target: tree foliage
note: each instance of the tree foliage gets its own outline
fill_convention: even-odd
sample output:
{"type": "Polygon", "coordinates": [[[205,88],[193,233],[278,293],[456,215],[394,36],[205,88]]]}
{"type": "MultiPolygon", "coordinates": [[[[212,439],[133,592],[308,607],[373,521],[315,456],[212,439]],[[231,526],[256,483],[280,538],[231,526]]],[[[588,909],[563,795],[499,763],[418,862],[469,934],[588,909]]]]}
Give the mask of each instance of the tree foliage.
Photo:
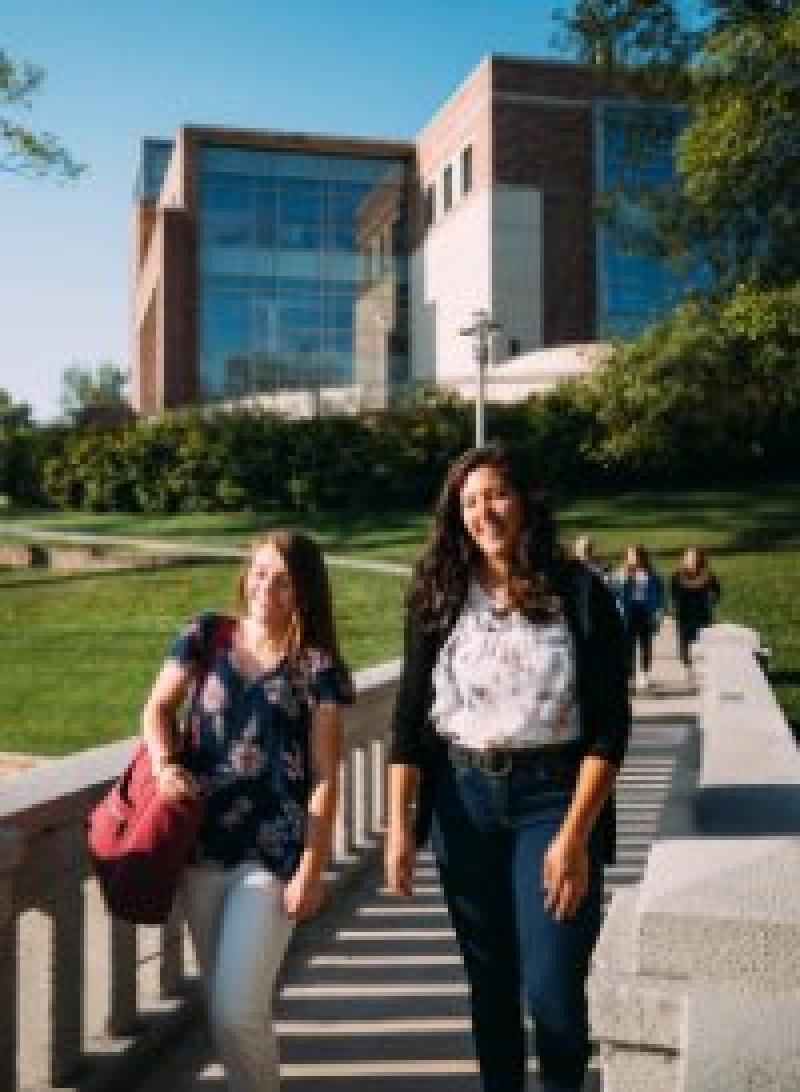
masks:
{"type": "MultiPolygon", "coordinates": [[[[677,143],[677,179],[654,191],[615,192],[602,203],[603,215],[618,228],[624,222],[627,196],[649,210],[649,216],[639,218],[644,230],[628,230],[630,248],[662,255],[700,253],[712,264],[715,289],[723,296],[744,282],[786,286],[800,277],[800,5],[787,0],[710,0],[699,8],[704,19],[701,31],[682,28],[674,0],[577,0],[569,14],[559,16],[566,31],[565,45],[578,57],[600,65],[609,77],[623,79],[626,74],[640,86],[686,106],[688,121],[677,143]]],[[[647,112],[640,115],[644,133],[635,133],[637,122],[632,120],[629,141],[632,160],[647,158],[647,112]]]]}
{"type": "Polygon", "coordinates": [[[778,471],[789,468],[800,453],[800,283],[785,289],[762,289],[742,285],[720,307],[712,300],[689,300],[670,317],[651,328],[630,344],[619,346],[606,370],[598,375],[590,389],[602,439],[596,450],[598,458],[608,466],[638,477],[748,475],[760,469],[778,471]]]}
{"type": "Polygon", "coordinates": [[[32,456],[32,438],[34,430],[30,406],[25,403],[15,403],[7,391],[0,389],[0,496],[12,499],[22,498],[31,499],[32,494],[36,493],[36,473],[32,456]]]}
{"type": "Polygon", "coordinates": [[[61,404],[62,410],[67,418],[74,421],[86,410],[122,407],[127,405],[125,391],[128,380],[128,374],[111,361],[103,361],[93,366],[76,363],[65,369],[61,379],[61,404]]]}
{"type": "Polygon", "coordinates": [[[558,9],[553,13],[558,30],[554,38],[555,44],[583,63],[599,67],[607,78],[626,88],[664,92],[682,98],[687,88],[687,70],[698,44],[698,33],[683,26],[672,0],[577,0],[570,10],[558,9]]]}
{"type": "Polygon", "coordinates": [[[693,237],[713,244],[723,286],[729,290],[743,282],[778,285],[800,279],[800,5],[765,2],[716,4],[717,17],[692,80],[691,119],[678,144],[677,165],[693,237]]]}
{"type": "Polygon", "coordinates": [[[33,98],[45,79],[44,68],[26,62],[17,63],[0,47],[0,172],[36,177],[51,173],[67,179],[75,179],[85,171],[85,165],[77,162],[54,134],[44,131],[37,132],[23,122],[24,115],[32,109],[33,98]]]}

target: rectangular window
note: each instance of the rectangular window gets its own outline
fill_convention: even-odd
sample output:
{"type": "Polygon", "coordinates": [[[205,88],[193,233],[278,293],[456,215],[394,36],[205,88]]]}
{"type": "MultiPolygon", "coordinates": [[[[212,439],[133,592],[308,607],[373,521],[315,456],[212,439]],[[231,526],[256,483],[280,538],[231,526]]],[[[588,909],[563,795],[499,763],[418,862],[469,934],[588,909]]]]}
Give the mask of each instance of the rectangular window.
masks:
{"type": "Polygon", "coordinates": [[[432,226],[435,220],[435,186],[432,184],[425,189],[424,208],[424,219],[425,227],[428,228],[432,226]]]}
{"type": "Polygon", "coordinates": [[[508,342],[508,353],[509,357],[514,357],[519,355],[521,351],[521,343],[519,338],[510,338],[508,342]]]}
{"type": "Polygon", "coordinates": [[[461,172],[462,194],[465,195],[471,191],[472,185],[473,161],[473,155],[472,144],[465,146],[461,153],[461,172]]]}
{"type": "Polygon", "coordinates": [[[443,208],[445,212],[451,210],[453,199],[453,188],[452,184],[453,178],[452,164],[445,167],[443,175],[443,208]]]}

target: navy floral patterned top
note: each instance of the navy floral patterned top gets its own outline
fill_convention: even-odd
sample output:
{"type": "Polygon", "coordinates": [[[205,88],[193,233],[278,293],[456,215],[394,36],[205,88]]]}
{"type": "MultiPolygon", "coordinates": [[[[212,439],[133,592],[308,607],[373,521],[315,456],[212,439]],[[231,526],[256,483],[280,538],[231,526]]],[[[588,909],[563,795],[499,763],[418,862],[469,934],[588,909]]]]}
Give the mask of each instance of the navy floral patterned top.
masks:
{"type": "Polygon", "coordinates": [[[197,777],[207,797],[207,814],[198,841],[195,860],[231,868],[247,860],[256,860],[282,879],[288,879],[297,868],[303,851],[306,809],[311,787],[309,740],[313,707],[321,703],[349,704],[353,699],[349,682],[326,652],[307,648],[300,657],[282,660],[278,665],[253,677],[243,675],[232,658],[230,641],[213,650],[221,615],[201,614],[182,631],[170,647],[169,658],[191,669],[201,681],[189,694],[187,717],[193,743],[185,765],[197,777]]]}

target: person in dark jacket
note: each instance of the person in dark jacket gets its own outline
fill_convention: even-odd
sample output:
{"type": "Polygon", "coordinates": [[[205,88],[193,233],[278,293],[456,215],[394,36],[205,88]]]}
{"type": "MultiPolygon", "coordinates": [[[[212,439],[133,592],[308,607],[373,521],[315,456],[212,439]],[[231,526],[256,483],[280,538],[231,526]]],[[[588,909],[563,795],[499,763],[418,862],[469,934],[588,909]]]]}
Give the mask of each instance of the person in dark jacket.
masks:
{"type": "Polygon", "coordinates": [[[645,688],[649,686],[652,663],[653,638],[659,629],[664,610],[664,587],[662,579],[653,566],[648,552],[642,544],[628,547],[621,567],[614,576],[612,582],[625,625],[627,669],[632,684],[636,680],[637,646],[639,650],[640,679],[645,688]]]}
{"type": "Polygon", "coordinates": [[[721,593],[719,581],[709,566],[705,552],[700,548],[688,547],[684,553],[681,564],[671,577],[671,600],[676,624],[679,657],[688,671],[691,667],[690,644],[697,639],[700,630],[711,623],[714,609],[720,600],[721,593]]]}
{"type": "Polygon", "coordinates": [[[411,894],[415,852],[431,830],[434,853],[470,984],[473,1033],[484,1092],[522,1092],[526,1072],[522,990],[534,1020],[542,1087],[549,1092],[574,1092],[581,1087],[589,1058],[586,976],[601,921],[603,863],[613,851],[612,788],[626,749],[631,723],[622,624],[612,593],[588,567],[561,554],[544,497],[532,487],[520,463],[503,446],[491,445],[468,451],[451,466],[438,501],[431,538],[414,571],[407,610],[404,667],[394,710],[386,861],[388,890],[399,895],[411,894]]]}

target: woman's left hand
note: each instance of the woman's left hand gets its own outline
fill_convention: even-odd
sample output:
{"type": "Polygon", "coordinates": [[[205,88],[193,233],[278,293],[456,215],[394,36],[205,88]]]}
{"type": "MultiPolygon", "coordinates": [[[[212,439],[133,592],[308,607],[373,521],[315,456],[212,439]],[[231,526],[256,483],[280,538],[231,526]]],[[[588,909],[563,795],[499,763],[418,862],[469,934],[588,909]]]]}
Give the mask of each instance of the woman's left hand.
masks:
{"type": "Polygon", "coordinates": [[[588,889],[589,883],[589,862],[586,841],[565,834],[559,833],[551,843],[544,857],[543,872],[543,884],[546,910],[560,920],[574,916],[588,889]]]}
{"type": "Polygon", "coordinates": [[[325,897],[325,888],[321,876],[314,870],[308,868],[302,863],[286,885],[284,893],[284,905],[289,918],[296,921],[303,920],[312,916],[318,911],[325,897]]]}

